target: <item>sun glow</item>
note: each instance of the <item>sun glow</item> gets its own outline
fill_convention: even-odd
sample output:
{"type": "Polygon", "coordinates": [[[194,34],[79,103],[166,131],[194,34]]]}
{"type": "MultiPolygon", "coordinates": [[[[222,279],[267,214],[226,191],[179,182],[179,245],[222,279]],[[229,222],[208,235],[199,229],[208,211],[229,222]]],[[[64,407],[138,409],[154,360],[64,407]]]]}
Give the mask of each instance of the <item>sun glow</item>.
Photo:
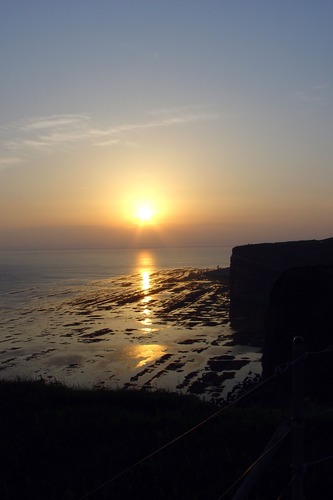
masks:
{"type": "Polygon", "coordinates": [[[155,214],[155,210],[149,204],[145,204],[137,207],[135,214],[135,218],[142,224],[147,223],[152,223],[154,220],[155,214]]]}
{"type": "Polygon", "coordinates": [[[145,189],[141,194],[139,186],[136,193],[134,188],[130,188],[127,194],[123,196],[121,203],[121,215],[125,224],[141,230],[159,229],[165,222],[169,213],[169,209],[167,201],[164,195],[159,191],[151,189],[145,189]]]}

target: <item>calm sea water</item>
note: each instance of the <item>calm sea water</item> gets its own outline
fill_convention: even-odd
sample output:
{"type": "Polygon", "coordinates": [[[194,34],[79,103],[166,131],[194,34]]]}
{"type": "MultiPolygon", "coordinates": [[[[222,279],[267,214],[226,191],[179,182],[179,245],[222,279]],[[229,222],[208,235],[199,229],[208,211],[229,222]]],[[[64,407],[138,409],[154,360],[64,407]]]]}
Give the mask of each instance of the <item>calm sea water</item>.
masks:
{"type": "Polygon", "coordinates": [[[221,399],[250,374],[260,373],[260,350],[233,342],[233,331],[228,322],[228,300],[222,292],[218,298],[214,295],[214,284],[206,289],[200,304],[186,299],[187,283],[180,281],[186,273],[166,271],[185,268],[208,269],[229,267],[232,247],[201,248],[128,249],[65,251],[0,252],[0,378],[9,379],[20,377],[37,378],[90,387],[147,387],[197,393],[199,387],[200,397],[221,399]],[[178,276],[180,286],[174,294],[160,285],[167,276],[178,276]],[[174,299],[179,301],[180,309],[168,318],[163,313],[163,305],[168,308],[174,299]],[[137,290],[144,290],[144,295],[138,300],[137,290]],[[150,278],[156,270],[162,272],[150,278]],[[108,307],[99,307],[107,302],[108,307]],[[123,304],[119,297],[126,299],[123,304]]]}
{"type": "Polygon", "coordinates": [[[191,267],[200,268],[229,267],[232,247],[222,246],[224,247],[207,247],[143,249],[73,250],[51,251],[0,251],[0,298],[3,306],[13,305],[27,300],[36,290],[40,292],[47,289],[67,286],[77,287],[90,281],[103,279],[132,274],[148,267],[151,272],[164,269],[191,267]]]}

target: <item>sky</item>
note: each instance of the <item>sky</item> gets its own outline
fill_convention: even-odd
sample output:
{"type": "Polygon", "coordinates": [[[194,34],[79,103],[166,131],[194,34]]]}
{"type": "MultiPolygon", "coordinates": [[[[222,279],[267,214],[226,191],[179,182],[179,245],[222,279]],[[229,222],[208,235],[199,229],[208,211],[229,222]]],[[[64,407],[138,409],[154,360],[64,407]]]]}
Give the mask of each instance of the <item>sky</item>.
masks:
{"type": "Polygon", "coordinates": [[[1,99],[0,130],[0,249],[23,248],[81,248],[178,245],[229,245],[331,237],[333,229],[333,0],[148,0],[2,0],[1,5],[0,29],[1,99]]]}

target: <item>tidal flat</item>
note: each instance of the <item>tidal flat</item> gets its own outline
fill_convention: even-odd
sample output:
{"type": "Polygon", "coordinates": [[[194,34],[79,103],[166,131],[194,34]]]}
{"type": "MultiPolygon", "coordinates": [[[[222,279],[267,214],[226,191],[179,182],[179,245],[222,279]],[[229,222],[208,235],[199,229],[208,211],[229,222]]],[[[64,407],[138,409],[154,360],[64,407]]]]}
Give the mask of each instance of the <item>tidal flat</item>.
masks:
{"type": "Polygon", "coordinates": [[[229,321],[229,298],[228,269],[205,269],[185,268],[151,272],[143,272],[111,279],[94,281],[82,288],[65,288],[37,295],[25,307],[4,310],[0,324],[0,377],[7,380],[18,378],[40,379],[52,382],[59,382],[75,387],[164,389],[185,394],[194,394],[208,401],[219,401],[229,397],[245,379],[257,377],[261,372],[261,346],[253,345],[231,328],[229,321]]]}

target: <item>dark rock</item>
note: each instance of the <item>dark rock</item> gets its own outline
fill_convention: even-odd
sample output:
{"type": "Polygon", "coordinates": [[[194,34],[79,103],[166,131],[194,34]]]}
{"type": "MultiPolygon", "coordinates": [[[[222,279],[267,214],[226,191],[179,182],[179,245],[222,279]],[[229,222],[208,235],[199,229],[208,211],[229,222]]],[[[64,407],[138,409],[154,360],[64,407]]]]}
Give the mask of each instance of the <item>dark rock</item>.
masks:
{"type": "Polygon", "coordinates": [[[235,247],[232,252],[230,274],[230,323],[238,330],[252,332],[263,337],[265,330],[265,316],[269,303],[270,293],[276,281],[283,272],[291,268],[309,266],[333,266],[333,238],[319,241],[315,240],[274,243],[265,243],[235,247]]]}
{"type": "Polygon", "coordinates": [[[270,295],[270,299],[266,321],[266,330],[262,362],[264,378],[270,376],[280,364],[291,360],[293,339],[298,336],[303,337],[306,352],[308,353],[305,364],[305,395],[327,399],[333,396],[331,384],[333,369],[333,353],[323,353],[333,342],[333,266],[311,266],[291,269],[284,272],[276,282],[270,295]]]}
{"type": "MultiPolygon", "coordinates": [[[[240,331],[261,339],[263,347],[263,377],[271,376],[278,365],[292,360],[292,340],[297,336],[304,337],[306,352],[322,351],[333,344],[333,238],[320,241],[306,241],[251,245],[234,248],[231,259],[230,284],[230,316],[231,324],[240,331]]],[[[331,386],[333,359],[331,354],[325,354],[308,356],[305,364],[306,368],[305,378],[306,394],[328,400],[333,396],[331,386]]]]}

